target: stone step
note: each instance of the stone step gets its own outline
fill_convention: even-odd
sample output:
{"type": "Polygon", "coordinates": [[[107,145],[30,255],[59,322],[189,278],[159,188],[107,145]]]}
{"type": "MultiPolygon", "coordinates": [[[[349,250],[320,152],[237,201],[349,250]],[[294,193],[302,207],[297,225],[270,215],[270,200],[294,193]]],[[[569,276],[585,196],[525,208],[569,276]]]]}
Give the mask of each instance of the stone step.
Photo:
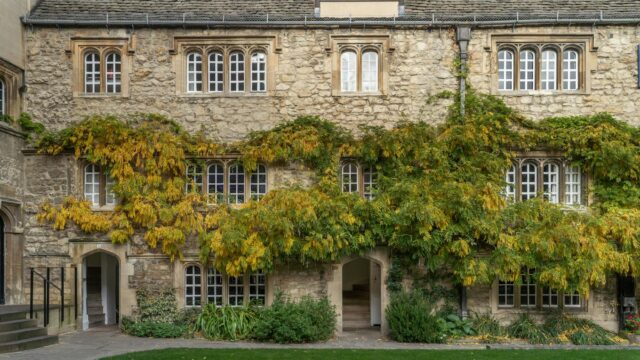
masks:
{"type": "Polygon", "coordinates": [[[368,313],[370,310],[370,308],[367,303],[367,305],[343,305],[343,313],[368,313]]]}
{"type": "Polygon", "coordinates": [[[42,336],[26,339],[19,340],[11,342],[0,344],[0,353],[14,352],[32,349],[50,345],[58,343],[58,336],[53,336],[46,335],[42,336]]]}
{"type": "Polygon", "coordinates": [[[371,293],[367,292],[355,291],[344,291],[343,294],[343,299],[369,299],[371,293]]]}
{"type": "Polygon", "coordinates": [[[37,327],[37,319],[18,319],[20,320],[15,320],[0,322],[0,332],[12,331],[26,328],[37,327]]]}
{"type": "Polygon", "coordinates": [[[45,328],[33,327],[31,328],[21,329],[10,331],[0,333],[0,344],[31,338],[39,337],[47,335],[47,331],[45,328]]]}
{"type": "Polygon", "coordinates": [[[343,319],[343,331],[347,331],[354,330],[370,328],[371,324],[369,319],[366,319],[362,320],[350,320],[344,321],[343,319]]]}
{"type": "Polygon", "coordinates": [[[363,299],[346,298],[342,298],[342,305],[362,305],[369,306],[369,298],[363,299]]]}
{"type": "Polygon", "coordinates": [[[99,313],[101,314],[88,314],[89,322],[90,325],[99,324],[104,324],[105,320],[105,316],[104,313],[99,313]]]}
{"type": "Polygon", "coordinates": [[[88,306],[87,309],[87,314],[89,315],[104,314],[104,311],[102,306],[88,306]]]}
{"type": "Polygon", "coordinates": [[[27,318],[27,312],[23,312],[21,311],[19,312],[10,312],[2,314],[0,314],[0,322],[4,322],[16,320],[23,320],[27,318]]]}

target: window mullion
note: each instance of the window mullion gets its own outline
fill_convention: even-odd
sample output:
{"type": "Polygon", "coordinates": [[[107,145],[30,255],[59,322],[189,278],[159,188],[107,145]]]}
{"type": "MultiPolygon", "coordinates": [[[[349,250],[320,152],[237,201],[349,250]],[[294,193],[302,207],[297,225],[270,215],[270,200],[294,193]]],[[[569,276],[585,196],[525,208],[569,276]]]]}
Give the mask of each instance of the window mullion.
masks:
{"type": "Polygon", "coordinates": [[[356,83],[357,81],[356,87],[356,91],[358,92],[362,92],[362,49],[358,49],[356,59],[356,65],[355,63],[356,69],[356,83]]]}

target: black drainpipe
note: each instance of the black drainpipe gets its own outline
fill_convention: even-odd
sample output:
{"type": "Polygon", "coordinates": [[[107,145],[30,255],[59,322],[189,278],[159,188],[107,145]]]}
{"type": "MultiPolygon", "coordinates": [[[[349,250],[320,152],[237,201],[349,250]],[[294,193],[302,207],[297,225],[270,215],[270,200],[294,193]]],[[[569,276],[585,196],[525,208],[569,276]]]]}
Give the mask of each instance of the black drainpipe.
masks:
{"type": "Polygon", "coordinates": [[[459,71],[460,73],[459,78],[460,86],[459,90],[460,100],[460,116],[464,118],[465,112],[466,82],[467,61],[468,57],[468,44],[470,40],[471,34],[471,27],[457,27],[456,36],[459,47],[460,53],[460,67],[459,71]]]}
{"type": "MultiPolygon", "coordinates": [[[[468,52],[468,45],[471,35],[471,29],[468,27],[457,27],[456,35],[456,39],[458,43],[460,52],[460,64],[459,73],[460,71],[459,80],[460,86],[459,90],[460,102],[460,117],[463,119],[465,115],[466,80],[468,52]]],[[[468,318],[467,299],[467,293],[465,285],[460,285],[460,314],[463,319],[468,318]]]]}

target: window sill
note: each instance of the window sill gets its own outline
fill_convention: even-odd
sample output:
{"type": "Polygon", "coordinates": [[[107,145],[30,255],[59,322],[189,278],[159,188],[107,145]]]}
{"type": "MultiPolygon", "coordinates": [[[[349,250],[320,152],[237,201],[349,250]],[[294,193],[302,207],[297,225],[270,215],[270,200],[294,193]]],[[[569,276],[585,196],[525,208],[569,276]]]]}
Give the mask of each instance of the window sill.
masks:
{"type": "Polygon", "coordinates": [[[221,93],[209,92],[198,92],[190,93],[184,92],[186,93],[178,93],[177,96],[181,98],[232,98],[255,97],[267,97],[273,95],[269,92],[241,92],[237,93],[225,92],[221,93]]]}
{"type": "Polygon", "coordinates": [[[386,96],[386,94],[382,92],[349,92],[333,91],[332,96],[337,97],[382,97],[386,96]]]}
{"type": "Polygon", "coordinates": [[[109,94],[103,93],[94,94],[82,93],[74,93],[74,97],[79,98],[96,98],[100,99],[109,98],[128,98],[129,96],[122,93],[109,94]]]}
{"type": "Polygon", "coordinates": [[[113,212],[115,209],[115,205],[106,205],[102,206],[92,206],[91,209],[92,211],[97,212],[113,212]]]}
{"type": "Polygon", "coordinates": [[[523,313],[538,314],[543,315],[559,310],[557,309],[562,309],[563,311],[575,313],[584,312],[588,312],[586,307],[552,307],[548,308],[526,307],[514,307],[498,306],[497,309],[498,312],[517,313],[523,313]]]}
{"type": "Polygon", "coordinates": [[[510,96],[514,97],[531,96],[559,96],[563,95],[576,96],[582,96],[591,94],[586,91],[582,90],[572,91],[563,91],[555,90],[557,91],[543,90],[529,90],[519,91],[521,90],[514,91],[510,91],[494,90],[492,95],[501,96],[510,96]]]}

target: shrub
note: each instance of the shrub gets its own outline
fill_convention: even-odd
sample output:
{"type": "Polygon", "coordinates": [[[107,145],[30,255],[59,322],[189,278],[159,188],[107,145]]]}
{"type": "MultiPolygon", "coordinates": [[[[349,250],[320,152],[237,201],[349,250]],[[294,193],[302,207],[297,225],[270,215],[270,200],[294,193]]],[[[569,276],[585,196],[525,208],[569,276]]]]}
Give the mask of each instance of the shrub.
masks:
{"type": "Polygon", "coordinates": [[[186,334],[188,330],[187,325],[179,325],[171,323],[163,323],[147,321],[139,322],[127,317],[123,317],[121,324],[122,331],[130,335],[140,337],[169,338],[175,338],[180,337],[186,334]]]}
{"type": "Polygon", "coordinates": [[[167,287],[150,288],[145,287],[137,289],[136,293],[136,299],[138,307],[138,320],[142,322],[163,323],[174,323],[178,316],[177,301],[176,303],[175,289],[167,287]]]}
{"type": "Polygon", "coordinates": [[[122,331],[132,336],[145,337],[170,338],[181,337],[188,334],[193,327],[193,310],[178,311],[174,288],[153,288],[141,287],[136,292],[136,297],[138,308],[135,317],[123,317],[121,324],[122,331]]]}
{"type": "Polygon", "coordinates": [[[391,338],[396,341],[403,342],[412,342],[441,343],[445,341],[446,337],[438,317],[433,314],[433,305],[419,293],[414,291],[412,292],[401,292],[393,296],[390,304],[386,310],[386,315],[389,325],[391,338]]]}
{"type": "Polygon", "coordinates": [[[556,337],[560,342],[569,341],[576,345],[611,345],[615,344],[614,339],[615,335],[589,320],[576,318],[560,312],[546,319],[544,326],[545,330],[552,336],[556,337]]]}
{"type": "Polygon", "coordinates": [[[500,324],[498,320],[494,318],[491,314],[474,314],[472,318],[472,326],[479,336],[480,335],[497,337],[506,336],[506,329],[500,324]]]}
{"type": "Polygon", "coordinates": [[[553,337],[547,333],[544,329],[533,321],[527,313],[519,315],[521,316],[511,324],[507,329],[509,336],[526,340],[532,344],[548,344],[554,341],[553,337]]]}
{"type": "Polygon", "coordinates": [[[256,318],[255,310],[251,306],[239,307],[229,307],[231,306],[218,307],[214,304],[207,304],[197,318],[195,325],[196,331],[201,331],[205,337],[215,340],[236,340],[248,338],[255,324],[256,318]]]}
{"type": "Polygon", "coordinates": [[[336,323],[336,315],[335,308],[326,297],[316,299],[309,297],[304,297],[298,301],[290,301],[279,293],[271,307],[262,309],[258,313],[258,318],[253,336],[256,340],[265,341],[274,341],[278,343],[303,343],[329,340],[333,335],[336,323]]]}

